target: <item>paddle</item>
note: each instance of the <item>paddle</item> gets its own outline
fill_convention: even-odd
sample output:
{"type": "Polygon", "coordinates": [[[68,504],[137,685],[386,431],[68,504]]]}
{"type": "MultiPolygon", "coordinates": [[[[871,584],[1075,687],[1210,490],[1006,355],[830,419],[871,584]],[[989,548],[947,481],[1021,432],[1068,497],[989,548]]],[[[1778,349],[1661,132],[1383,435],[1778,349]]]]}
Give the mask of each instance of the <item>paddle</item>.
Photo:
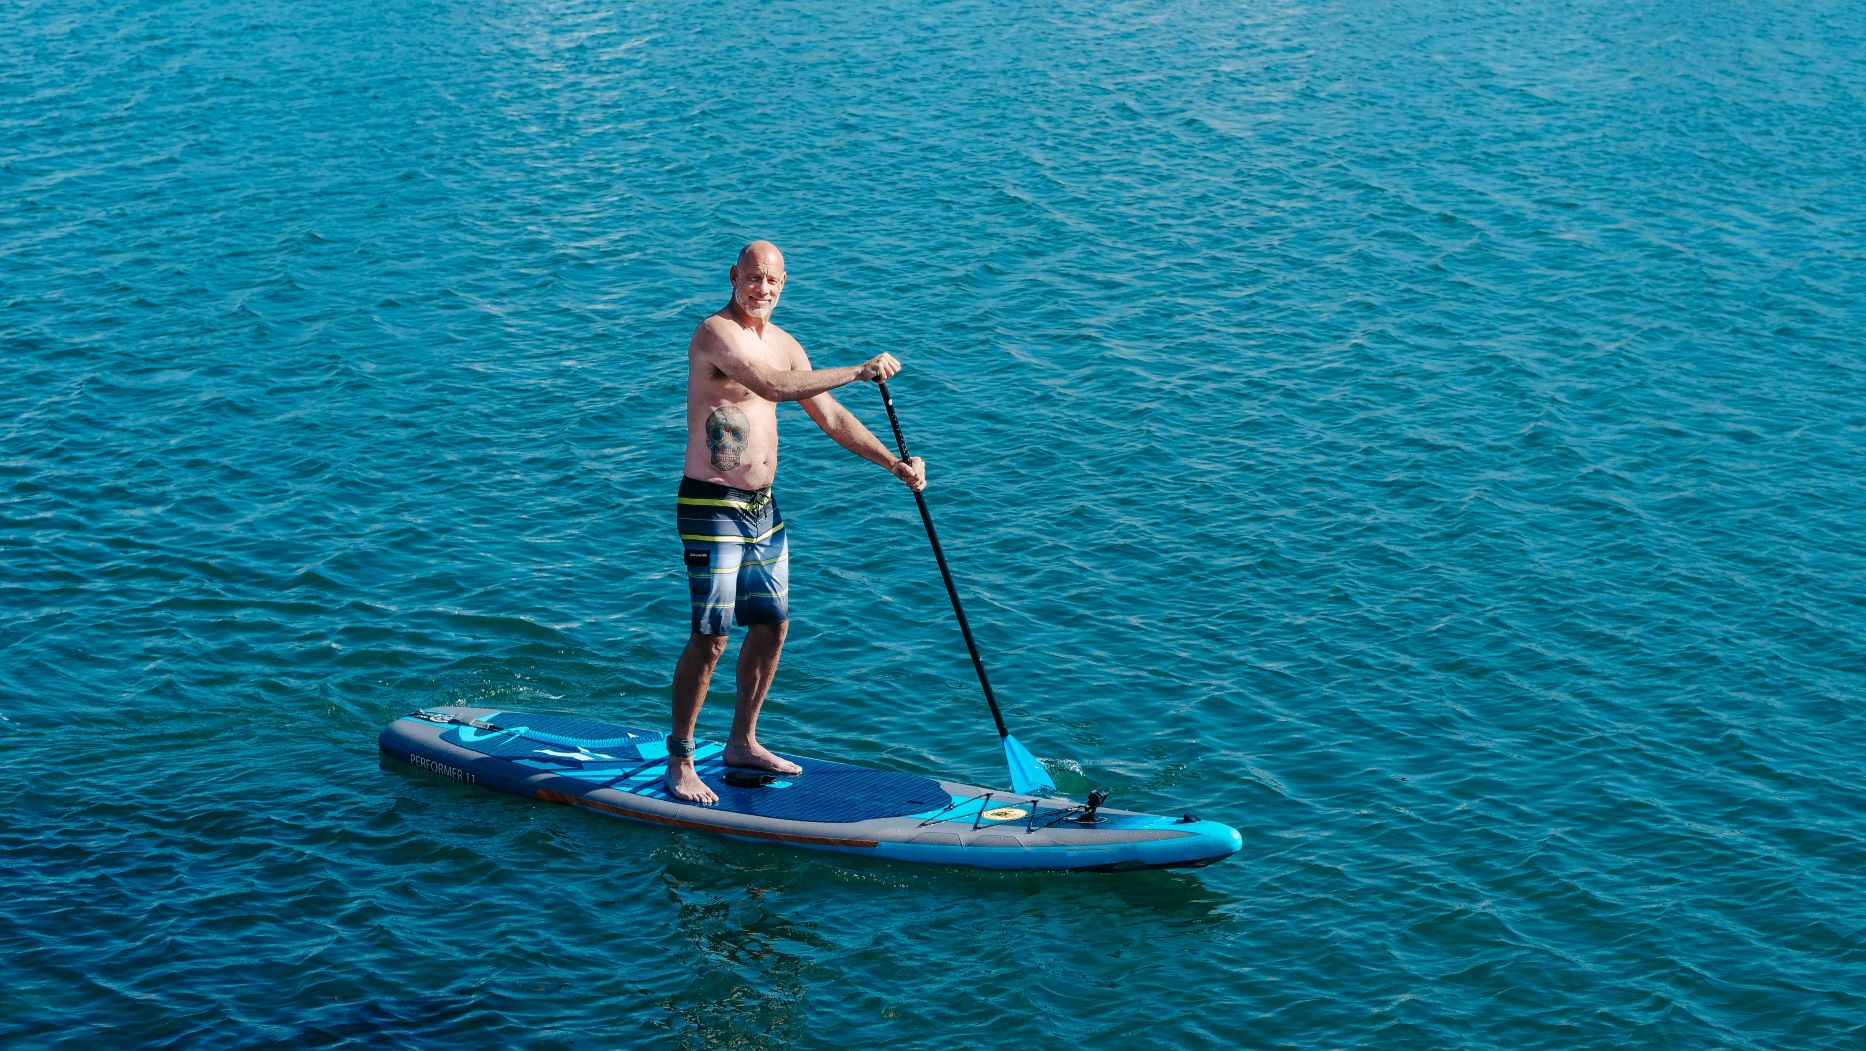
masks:
{"type": "MultiPolygon", "coordinates": [[[[941,547],[928,506],[923,493],[915,491],[916,502],[966,644],[1004,747],[1013,788],[1016,792],[1037,795],[1055,792],[1054,783],[1037,759],[1009,733],[990,685],[977,647],[962,607],[958,592],[941,547]]],[[[908,459],[909,455],[891,396],[885,381],[877,381],[902,459],[908,459]]]]}

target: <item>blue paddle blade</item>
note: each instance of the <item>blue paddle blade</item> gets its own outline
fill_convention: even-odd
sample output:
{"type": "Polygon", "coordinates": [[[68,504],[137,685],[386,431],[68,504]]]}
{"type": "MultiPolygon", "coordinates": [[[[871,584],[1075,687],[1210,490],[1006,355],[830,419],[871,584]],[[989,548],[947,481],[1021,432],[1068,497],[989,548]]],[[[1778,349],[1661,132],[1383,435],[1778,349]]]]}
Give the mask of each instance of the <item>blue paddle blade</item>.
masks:
{"type": "Polygon", "coordinates": [[[1007,734],[1003,739],[1012,785],[1015,791],[1022,794],[1041,795],[1055,793],[1055,785],[1045,769],[1027,749],[1007,734]]]}

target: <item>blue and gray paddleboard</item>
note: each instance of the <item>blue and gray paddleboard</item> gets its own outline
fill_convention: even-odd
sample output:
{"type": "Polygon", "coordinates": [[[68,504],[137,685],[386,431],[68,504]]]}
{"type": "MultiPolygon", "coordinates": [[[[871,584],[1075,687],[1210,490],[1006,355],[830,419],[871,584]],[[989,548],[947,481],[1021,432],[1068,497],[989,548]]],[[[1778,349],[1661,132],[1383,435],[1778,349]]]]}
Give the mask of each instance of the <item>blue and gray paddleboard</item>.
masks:
{"type": "Polygon", "coordinates": [[[457,781],[651,824],[705,831],[739,839],[931,864],[999,869],[1102,870],[1203,866],[1240,850],[1241,835],[1229,826],[1191,816],[1163,817],[1018,794],[794,755],[784,756],[803,767],[803,774],[785,778],[750,777],[723,766],[720,745],[699,741],[695,768],[720,798],[715,805],[697,805],[672,798],[663,785],[667,756],[664,733],[569,716],[465,707],[426,709],[390,723],[378,740],[384,754],[457,781]]]}

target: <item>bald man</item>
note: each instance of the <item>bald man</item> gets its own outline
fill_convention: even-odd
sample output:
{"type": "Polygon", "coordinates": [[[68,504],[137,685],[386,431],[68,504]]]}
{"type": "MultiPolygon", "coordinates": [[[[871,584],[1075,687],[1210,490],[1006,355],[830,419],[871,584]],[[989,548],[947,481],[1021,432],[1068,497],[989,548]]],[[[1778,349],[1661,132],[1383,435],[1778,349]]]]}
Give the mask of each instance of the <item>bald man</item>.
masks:
{"type": "Polygon", "coordinates": [[[690,341],[687,410],[688,434],[683,478],[678,493],[678,520],[692,603],[692,632],[675,670],[666,788],[675,798],[702,803],[717,803],[717,793],[698,776],[693,761],[695,727],[712,675],[727,646],[729,631],[735,621],[747,628],[737,664],[737,705],[723,759],[726,765],[771,774],[796,774],[801,768],[764,748],[756,738],[757,718],[772,681],[787,630],[788,537],[772,491],[778,460],[777,402],[798,401],[817,426],[844,448],[882,467],[917,492],[925,486],[925,469],[920,458],[898,459],[828,392],[852,382],[887,380],[902,368],[893,355],[882,353],[859,365],[814,369],[800,344],[770,320],[785,282],[784,260],[776,246],[759,240],[743,248],[728,273],[733,293],[728,304],[699,323],[690,341]]]}

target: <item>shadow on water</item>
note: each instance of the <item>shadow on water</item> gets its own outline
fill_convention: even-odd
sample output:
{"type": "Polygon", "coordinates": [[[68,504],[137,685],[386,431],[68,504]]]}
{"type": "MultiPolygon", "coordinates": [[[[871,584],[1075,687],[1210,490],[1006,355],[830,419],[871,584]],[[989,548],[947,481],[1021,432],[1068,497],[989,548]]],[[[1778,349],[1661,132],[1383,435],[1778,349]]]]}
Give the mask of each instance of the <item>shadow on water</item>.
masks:
{"type": "MultiPolygon", "coordinates": [[[[660,835],[667,845],[656,853],[660,882],[676,912],[674,938],[695,962],[692,982],[662,1003],[682,1033],[682,1047],[810,1046],[805,1011],[814,1024],[835,1018],[854,1037],[874,1025],[876,1040],[915,1018],[941,1014],[958,1027],[989,1026],[1002,1008],[977,991],[995,984],[1043,985],[1046,976],[1066,982],[1125,952],[1125,937],[1097,940],[1097,931],[1153,932],[1156,939],[1199,939],[1232,922],[1232,900],[1191,872],[1051,873],[948,869],[726,841],[696,834],[616,829],[616,835],[660,835]]],[[[1039,993],[1045,1003],[1070,994],[1039,993]]]]}
{"type": "Polygon", "coordinates": [[[660,998],[657,1004],[687,1047],[742,1046],[749,1037],[785,1047],[807,1035],[804,1012],[817,961],[833,956],[836,946],[806,914],[787,915],[771,892],[748,884],[723,892],[698,892],[666,874],[661,880],[673,911],[673,951],[686,958],[690,976],[683,987],[660,998]]]}

